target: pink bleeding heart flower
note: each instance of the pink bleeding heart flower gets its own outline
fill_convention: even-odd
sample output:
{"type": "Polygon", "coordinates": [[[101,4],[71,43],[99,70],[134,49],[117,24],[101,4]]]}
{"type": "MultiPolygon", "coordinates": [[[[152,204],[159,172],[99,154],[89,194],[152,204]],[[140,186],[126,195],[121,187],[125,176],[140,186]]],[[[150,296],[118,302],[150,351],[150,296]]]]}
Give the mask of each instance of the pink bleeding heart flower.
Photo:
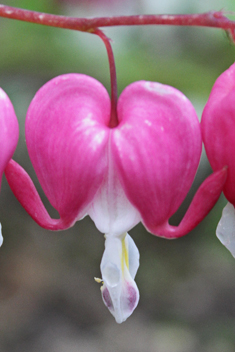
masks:
{"type": "Polygon", "coordinates": [[[102,282],[102,295],[104,302],[118,323],[125,321],[135,308],[139,299],[139,292],[134,280],[139,264],[139,251],[127,232],[141,220],[147,230],[156,235],[168,238],[176,238],[184,235],[195,227],[206,215],[218,199],[226,177],[226,170],[222,169],[208,178],[199,189],[182,221],[178,227],[170,226],[168,221],[181,204],[190,188],[198,166],[202,146],[200,126],[194,108],[188,99],[176,89],[159,83],[142,81],[131,84],[121,94],[117,107],[118,125],[110,129],[110,98],[105,88],[93,78],[80,74],[66,74],[58,77],[45,84],[36,94],[30,105],[26,120],[26,139],[29,155],[41,185],[50,202],[60,215],[60,219],[51,219],[42,203],[36,190],[27,173],[13,160],[6,169],[6,176],[10,186],[17,198],[35,221],[44,228],[58,230],[69,228],[78,220],[88,214],[92,218],[100,232],[105,233],[105,249],[101,264],[102,282]]]}
{"type": "MultiPolygon", "coordinates": [[[[2,176],[7,164],[11,158],[15,150],[18,141],[19,133],[19,128],[17,119],[11,102],[6,93],[0,88],[0,189],[1,185],[2,176]]],[[[2,245],[3,239],[1,231],[1,223],[0,225],[0,246],[2,245]]]]}
{"type": "Polygon", "coordinates": [[[223,189],[224,194],[228,201],[228,203],[223,210],[222,217],[217,227],[216,232],[217,236],[224,245],[229,249],[233,256],[235,256],[235,170],[235,92],[235,63],[232,66],[219,76],[214,85],[210,94],[209,98],[202,115],[202,127],[203,139],[207,155],[210,163],[214,172],[224,166],[228,167],[227,179],[223,189]]]}

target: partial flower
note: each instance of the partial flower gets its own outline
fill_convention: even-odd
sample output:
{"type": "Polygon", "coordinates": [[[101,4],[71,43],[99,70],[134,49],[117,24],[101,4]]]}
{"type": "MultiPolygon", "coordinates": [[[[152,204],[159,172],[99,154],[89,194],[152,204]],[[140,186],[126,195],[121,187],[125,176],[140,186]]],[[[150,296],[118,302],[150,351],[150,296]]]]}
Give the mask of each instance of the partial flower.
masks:
{"type": "Polygon", "coordinates": [[[219,76],[214,85],[210,94],[209,98],[202,115],[202,133],[206,151],[209,161],[214,171],[221,169],[221,167],[228,167],[227,179],[223,189],[224,194],[228,201],[228,203],[224,209],[216,231],[217,236],[224,245],[229,249],[233,256],[235,256],[235,199],[235,156],[234,152],[235,148],[235,63],[232,66],[219,76]]]}
{"type": "MultiPolygon", "coordinates": [[[[19,133],[19,128],[17,119],[11,102],[6,93],[0,88],[0,188],[1,186],[1,182],[3,173],[5,168],[7,164],[11,158],[15,150],[18,141],[19,133]]],[[[0,225],[0,246],[2,245],[3,239],[1,229],[1,223],[0,225]]]]}
{"type": "Polygon", "coordinates": [[[139,299],[139,293],[134,279],[139,265],[139,252],[127,232],[141,221],[148,231],[156,235],[171,238],[183,236],[195,227],[206,215],[218,199],[226,178],[226,169],[222,169],[212,175],[201,185],[179,227],[169,225],[168,220],[180,206],[191,186],[198,166],[202,145],[200,126],[194,108],[188,99],[175,88],[158,83],[142,81],[132,83],[121,94],[117,106],[118,125],[114,128],[109,128],[110,116],[110,99],[106,89],[96,80],[83,74],[67,74],[55,78],[47,83],[37,92],[28,109],[26,120],[26,139],[29,155],[41,185],[50,202],[60,215],[60,219],[52,219],[47,212],[28,174],[12,160],[6,168],[6,176],[12,190],[25,209],[38,224],[47,229],[60,230],[68,228],[87,214],[91,217],[99,231],[105,234],[105,251],[101,262],[102,286],[101,290],[104,302],[118,323],[125,321],[135,308],[139,299]]]}

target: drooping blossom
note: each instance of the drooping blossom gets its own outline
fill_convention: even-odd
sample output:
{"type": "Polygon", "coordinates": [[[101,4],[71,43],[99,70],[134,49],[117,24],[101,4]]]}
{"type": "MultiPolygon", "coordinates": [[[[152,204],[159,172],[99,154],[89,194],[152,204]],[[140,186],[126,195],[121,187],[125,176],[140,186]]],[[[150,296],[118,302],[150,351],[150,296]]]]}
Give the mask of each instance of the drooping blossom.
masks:
{"type": "MultiPolygon", "coordinates": [[[[1,187],[1,182],[3,173],[5,168],[7,164],[11,158],[15,150],[18,141],[19,133],[19,128],[17,119],[15,114],[14,109],[10,100],[6,93],[0,88],[0,189],[1,187]]],[[[3,239],[1,231],[1,223],[0,225],[0,246],[2,245],[3,239]]]]}
{"type": "Polygon", "coordinates": [[[233,256],[235,256],[235,172],[235,63],[232,66],[219,76],[214,85],[210,94],[209,98],[202,115],[202,131],[206,152],[210,163],[214,171],[218,170],[222,167],[227,166],[228,170],[227,177],[223,190],[224,194],[228,201],[228,202],[223,211],[221,219],[217,227],[216,232],[217,236],[224,245],[229,249],[233,256]]]}
{"type": "Polygon", "coordinates": [[[101,263],[102,279],[96,279],[104,284],[101,289],[104,302],[118,323],[125,321],[135,308],[139,299],[139,292],[134,280],[139,264],[139,252],[134,242],[127,232],[141,221],[149,232],[156,235],[171,238],[183,236],[195,227],[208,213],[219,197],[226,177],[226,170],[222,169],[210,176],[200,187],[183,219],[178,227],[169,225],[168,220],[180,206],[191,186],[198,166],[202,146],[200,126],[194,108],[188,99],[176,89],[159,83],[142,81],[132,83],[122,93],[119,99],[117,109],[118,123],[116,127],[110,129],[110,98],[105,88],[96,80],[83,74],[67,74],[55,78],[47,83],[37,92],[28,109],[26,120],[26,141],[30,158],[42,188],[53,207],[58,211],[61,219],[52,219],[47,212],[28,174],[15,162],[11,160],[6,169],[6,176],[12,190],[25,209],[38,224],[46,229],[59,230],[68,228],[87,214],[91,217],[99,231],[105,234],[105,249],[101,263]]]}

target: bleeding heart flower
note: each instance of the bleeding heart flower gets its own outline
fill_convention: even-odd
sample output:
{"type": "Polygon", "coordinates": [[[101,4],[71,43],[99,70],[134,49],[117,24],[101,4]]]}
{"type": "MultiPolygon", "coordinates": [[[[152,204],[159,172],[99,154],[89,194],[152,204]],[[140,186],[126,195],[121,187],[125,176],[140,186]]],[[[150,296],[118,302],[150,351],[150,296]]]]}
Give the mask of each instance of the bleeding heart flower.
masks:
{"type": "Polygon", "coordinates": [[[34,220],[43,227],[54,231],[68,228],[88,214],[101,232],[105,233],[105,249],[101,264],[102,279],[97,280],[103,282],[102,295],[104,302],[119,323],[125,320],[134,311],[139,299],[139,293],[134,280],[139,264],[139,252],[127,232],[142,220],[147,230],[156,235],[171,238],[183,236],[197,225],[206,215],[218,199],[226,177],[226,170],[221,170],[209,177],[198,190],[184,218],[178,227],[170,226],[168,221],[183,201],[192,184],[199,162],[202,144],[200,126],[194,109],[189,100],[180,92],[173,88],[159,83],[140,81],[129,85],[122,93],[119,99],[117,108],[118,124],[115,128],[110,128],[110,99],[106,90],[99,82],[92,78],[81,74],[68,74],[57,77],[46,84],[38,91],[30,105],[26,120],[26,139],[29,155],[41,185],[48,199],[59,213],[61,219],[52,219],[46,211],[32,182],[27,173],[13,160],[6,169],[6,177],[15,195],[34,220]]]}
{"type": "MultiPolygon", "coordinates": [[[[5,92],[0,88],[0,188],[1,186],[1,182],[3,173],[5,168],[7,164],[11,158],[15,150],[18,141],[19,133],[19,128],[17,119],[12,105],[10,100],[5,92]]],[[[1,223],[0,225],[0,246],[2,245],[3,239],[1,231],[1,223]]]]}
{"type": "Polygon", "coordinates": [[[234,257],[235,255],[235,198],[235,156],[234,152],[235,148],[235,63],[231,67],[219,76],[214,85],[210,94],[209,98],[202,115],[202,127],[203,139],[207,155],[210,163],[214,171],[221,169],[221,167],[227,166],[228,168],[227,179],[225,183],[223,191],[225,196],[229,202],[223,210],[222,217],[218,225],[216,232],[217,236],[220,240],[231,252],[234,257]]]}

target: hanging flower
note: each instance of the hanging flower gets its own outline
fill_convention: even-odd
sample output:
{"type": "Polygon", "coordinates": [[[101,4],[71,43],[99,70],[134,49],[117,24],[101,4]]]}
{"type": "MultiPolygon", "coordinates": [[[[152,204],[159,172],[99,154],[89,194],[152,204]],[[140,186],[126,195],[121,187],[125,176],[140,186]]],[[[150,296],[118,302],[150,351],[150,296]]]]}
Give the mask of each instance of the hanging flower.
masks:
{"type": "Polygon", "coordinates": [[[224,186],[223,192],[228,201],[228,203],[224,209],[216,231],[217,236],[220,240],[231,252],[234,257],[235,255],[235,177],[235,158],[234,154],[235,146],[235,63],[230,68],[220,75],[213,87],[207,103],[203,112],[202,119],[202,127],[203,139],[207,155],[210,163],[214,171],[218,170],[222,167],[227,166],[228,170],[227,179],[224,186]]]}
{"type": "Polygon", "coordinates": [[[10,186],[17,198],[35,221],[46,229],[59,230],[68,228],[88,214],[93,220],[99,231],[105,234],[105,249],[101,264],[102,279],[97,279],[104,284],[101,289],[104,302],[118,323],[125,321],[135,308],[139,299],[139,292],[134,280],[139,264],[139,251],[127,232],[141,221],[150,233],[168,238],[176,238],[184,235],[195,227],[206,215],[218,199],[226,177],[226,170],[222,169],[208,178],[198,190],[184,218],[178,227],[169,225],[168,220],[180,206],[191,186],[198,166],[202,146],[200,126],[194,108],[186,97],[176,89],[159,83],[140,81],[129,85],[120,96],[117,109],[118,125],[114,128],[109,127],[110,117],[110,98],[104,87],[96,80],[88,76],[80,74],[67,74],[55,78],[43,86],[36,94],[30,105],[26,119],[26,139],[29,155],[41,185],[50,202],[60,215],[60,219],[51,219],[42,203],[32,182],[27,173],[12,160],[6,168],[6,176],[10,186]]]}
{"type": "MultiPolygon", "coordinates": [[[[15,150],[18,141],[19,133],[19,128],[17,119],[12,105],[10,100],[5,92],[0,88],[0,189],[1,187],[1,182],[3,173],[6,166],[13,154],[15,150]]],[[[1,223],[0,225],[0,246],[2,245],[3,239],[1,231],[1,223]]]]}

